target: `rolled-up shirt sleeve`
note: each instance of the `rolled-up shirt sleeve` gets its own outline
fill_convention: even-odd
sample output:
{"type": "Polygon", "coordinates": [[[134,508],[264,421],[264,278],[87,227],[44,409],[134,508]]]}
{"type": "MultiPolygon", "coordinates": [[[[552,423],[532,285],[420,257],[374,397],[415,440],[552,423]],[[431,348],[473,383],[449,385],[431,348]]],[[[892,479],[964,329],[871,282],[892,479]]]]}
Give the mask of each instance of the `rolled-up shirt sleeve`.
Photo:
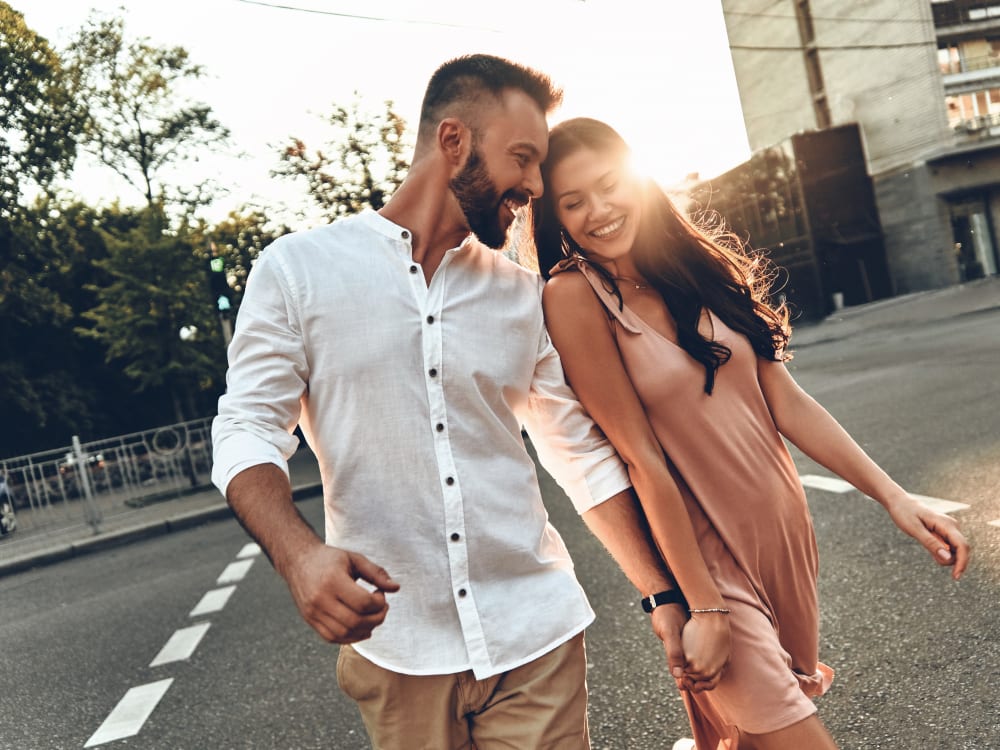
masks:
{"type": "Polygon", "coordinates": [[[531,438],[541,463],[569,497],[578,513],[582,514],[631,486],[626,466],[603,434],[584,409],[566,382],[560,358],[543,326],[539,342],[539,352],[529,397],[527,413],[522,417],[526,430],[531,438]]]}
{"type": "Polygon", "coordinates": [[[213,449],[212,481],[224,495],[231,480],[236,474],[254,465],[273,463],[288,474],[288,459],[298,447],[298,439],[291,434],[299,420],[302,396],[307,387],[309,372],[294,289],[288,281],[279,251],[273,246],[264,251],[254,264],[238,314],[233,339],[228,351],[227,392],[219,399],[219,410],[212,427],[213,449]]]}

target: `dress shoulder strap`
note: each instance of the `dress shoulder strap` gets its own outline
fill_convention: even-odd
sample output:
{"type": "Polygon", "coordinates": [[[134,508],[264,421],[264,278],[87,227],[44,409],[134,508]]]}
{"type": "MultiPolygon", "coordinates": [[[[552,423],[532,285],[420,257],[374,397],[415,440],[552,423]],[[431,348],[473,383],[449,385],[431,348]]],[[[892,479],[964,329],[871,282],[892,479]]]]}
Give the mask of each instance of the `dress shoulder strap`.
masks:
{"type": "Polygon", "coordinates": [[[631,333],[642,333],[631,319],[630,310],[620,307],[620,300],[609,287],[598,271],[595,271],[583,258],[571,257],[561,261],[550,271],[550,276],[573,270],[581,272],[593,289],[595,294],[605,307],[610,317],[618,323],[622,328],[631,333]]]}

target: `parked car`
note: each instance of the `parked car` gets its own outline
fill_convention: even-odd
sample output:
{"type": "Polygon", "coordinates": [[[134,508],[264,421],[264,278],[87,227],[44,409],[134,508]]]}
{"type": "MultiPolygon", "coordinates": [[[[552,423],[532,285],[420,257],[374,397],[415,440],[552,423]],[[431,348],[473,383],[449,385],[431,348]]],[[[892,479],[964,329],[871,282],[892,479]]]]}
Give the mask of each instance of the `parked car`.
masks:
{"type": "Polygon", "coordinates": [[[14,531],[17,527],[17,521],[13,505],[13,500],[5,476],[0,476],[0,537],[6,536],[14,531]]]}

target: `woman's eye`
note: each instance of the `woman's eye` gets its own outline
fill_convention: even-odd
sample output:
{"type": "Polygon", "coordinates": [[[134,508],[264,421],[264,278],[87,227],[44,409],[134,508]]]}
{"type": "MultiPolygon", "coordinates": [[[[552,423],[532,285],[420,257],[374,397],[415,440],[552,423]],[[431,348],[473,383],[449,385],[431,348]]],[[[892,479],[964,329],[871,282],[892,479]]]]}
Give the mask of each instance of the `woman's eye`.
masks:
{"type": "Polygon", "coordinates": [[[614,191],[618,186],[618,182],[614,182],[604,186],[604,192],[609,193],[614,191]]]}

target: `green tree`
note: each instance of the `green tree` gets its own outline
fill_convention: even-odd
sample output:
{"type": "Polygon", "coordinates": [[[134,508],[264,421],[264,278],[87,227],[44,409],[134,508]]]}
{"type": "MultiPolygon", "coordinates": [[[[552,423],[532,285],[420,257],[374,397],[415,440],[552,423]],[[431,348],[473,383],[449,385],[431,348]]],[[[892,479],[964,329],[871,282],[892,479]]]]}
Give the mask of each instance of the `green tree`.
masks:
{"type": "Polygon", "coordinates": [[[6,3],[0,0],[0,220],[9,219],[27,188],[45,189],[58,174],[65,173],[71,168],[75,152],[74,134],[79,130],[81,114],[68,91],[64,72],[58,56],[45,39],[27,27],[22,15],[6,3]]]}
{"type": "Polygon", "coordinates": [[[77,424],[85,410],[85,393],[66,363],[68,354],[60,337],[72,320],[73,312],[63,281],[76,269],[71,241],[52,242],[48,228],[59,222],[50,191],[55,179],[71,170],[75,153],[75,138],[82,119],[67,89],[65,74],[59,58],[47,41],[27,26],[22,15],[0,0],[0,343],[0,392],[4,429],[0,433],[0,452],[7,454],[39,448],[45,433],[71,422],[77,424]]]}
{"type": "Polygon", "coordinates": [[[281,152],[280,163],[272,175],[305,183],[309,195],[329,221],[367,208],[380,209],[402,181],[408,169],[409,147],[405,120],[394,112],[392,101],[385,101],[383,113],[366,111],[356,91],[353,102],[347,107],[336,105],[326,121],[331,128],[331,135],[321,148],[311,151],[302,139],[294,138],[281,152]]]}
{"type": "Polygon", "coordinates": [[[191,210],[210,201],[214,191],[207,179],[195,184],[167,185],[162,177],[166,171],[228,142],[229,132],[213,115],[209,105],[189,100],[183,93],[186,84],[204,75],[204,68],[191,62],[188,51],[181,47],[156,47],[146,38],[130,41],[126,40],[123,20],[92,16],[67,50],[69,72],[74,95],[78,101],[86,102],[87,120],[80,144],[102,163],[113,170],[142,194],[148,207],[176,204],[191,210]]]}
{"type": "Polygon", "coordinates": [[[95,264],[108,276],[108,283],[91,287],[98,303],[83,315],[89,324],[78,329],[81,334],[100,342],[106,353],[106,362],[120,368],[140,394],[164,390],[170,393],[175,416],[179,421],[196,417],[206,394],[213,396],[223,376],[224,361],[222,337],[207,295],[205,270],[208,254],[192,242],[197,233],[186,224],[176,231],[167,229],[166,217],[160,206],[142,209],[138,226],[118,234],[104,233],[109,255],[95,264]],[[181,340],[181,328],[194,329],[197,333],[191,340],[181,340]]]}

